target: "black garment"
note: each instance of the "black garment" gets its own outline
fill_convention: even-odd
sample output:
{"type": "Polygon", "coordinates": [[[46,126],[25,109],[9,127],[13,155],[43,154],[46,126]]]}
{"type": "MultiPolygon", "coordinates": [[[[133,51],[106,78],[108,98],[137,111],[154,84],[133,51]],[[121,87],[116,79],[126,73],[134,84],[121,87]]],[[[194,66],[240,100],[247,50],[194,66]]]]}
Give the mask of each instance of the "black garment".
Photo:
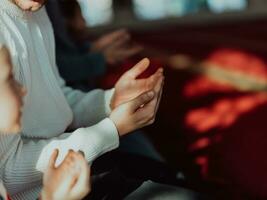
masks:
{"type": "Polygon", "coordinates": [[[118,151],[112,151],[99,158],[93,163],[92,168],[93,178],[92,187],[92,191],[86,199],[95,200],[118,200],[123,199],[138,188],[144,181],[151,180],[155,182],[173,185],[179,185],[179,182],[176,178],[176,172],[171,169],[161,162],[142,156],[127,153],[123,153],[118,151]]]}
{"type": "Polygon", "coordinates": [[[94,52],[89,52],[90,48],[90,42],[85,42],[79,45],[74,42],[67,31],[65,18],[62,14],[59,6],[58,1],[48,1],[46,5],[46,9],[54,30],[56,47],[56,59],[60,74],[67,82],[69,84],[74,85],[72,84],[78,85],[82,84],[82,81],[86,81],[93,78],[98,77],[106,73],[106,63],[103,53],[94,52]]]}

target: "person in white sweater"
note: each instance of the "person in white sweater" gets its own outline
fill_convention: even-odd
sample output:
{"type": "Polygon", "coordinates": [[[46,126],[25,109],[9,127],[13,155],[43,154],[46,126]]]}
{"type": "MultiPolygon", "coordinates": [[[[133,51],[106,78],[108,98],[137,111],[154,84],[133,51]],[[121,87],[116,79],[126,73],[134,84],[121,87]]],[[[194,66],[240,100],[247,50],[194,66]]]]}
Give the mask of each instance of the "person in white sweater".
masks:
{"type": "MultiPolygon", "coordinates": [[[[58,166],[54,166],[58,155],[58,150],[55,150],[50,158],[49,165],[44,175],[43,188],[40,197],[43,200],[76,200],[84,198],[90,191],[90,170],[89,166],[80,152],[69,151],[63,162],[58,166]]],[[[5,46],[0,43],[0,89],[1,93],[0,98],[0,132],[14,134],[21,132],[21,117],[23,102],[23,98],[26,94],[26,90],[14,79],[12,72],[12,65],[9,52],[5,46]]],[[[0,199],[6,200],[10,199],[4,186],[0,180],[0,199]]]]}
{"type": "Polygon", "coordinates": [[[55,58],[55,45],[52,27],[45,10],[42,6],[46,0],[0,0],[0,42],[5,43],[10,50],[14,67],[15,79],[24,85],[28,92],[25,98],[22,120],[22,128],[21,135],[0,135],[0,142],[0,176],[13,199],[37,199],[42,183],[42,173],[48,164],[49,158],[55,148],[59,149],[59,156],[56,164],[61,163],[67,153],[71,149],[84,152],[87,161],[91,162],[99,156],[118,147],[119,143],[119,137],[139,128],[146,126],[154,122],[155,117],[162,91],[164,77],[161,69],[147,79],[136,79],[149,65],[148,59],[144,59],[129,71],[124,74],[111,91],[96,90],[85,93],[66,87],[57,70],[55,58]]]}

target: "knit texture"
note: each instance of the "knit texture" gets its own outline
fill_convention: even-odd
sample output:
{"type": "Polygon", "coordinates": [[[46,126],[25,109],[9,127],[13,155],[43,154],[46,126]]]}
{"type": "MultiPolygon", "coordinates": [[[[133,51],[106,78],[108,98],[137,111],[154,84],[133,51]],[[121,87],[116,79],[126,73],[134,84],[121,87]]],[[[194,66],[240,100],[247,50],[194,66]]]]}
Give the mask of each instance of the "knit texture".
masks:
{"type": "Polygon", "coordinates": [[[46,167],[51,154],[54,149],[58,148],[60,152],[57,163],[61,162],[69,149],[80,150],[84,152],[87,160],[91,162],[97,157],[119,146],[119,140],[117,130],[113,122],[107,117],[110,112],[109,103],[114,90],[105,91],[101,90],[95,90],[89,93],[83,93],[65,86],[64,80],[60,77],[56,66],[55,55],[55,48],[53,32],[51,25],[44,8],[34,13],[22,11],[8,0],[0,0],[0,42],[8,47],[11,53],[15,78],[25,86],[28,92],[25,98],[22,121],[23,128],[20,135],[0,135],[0,172],[1,178],[7,189],[12,199],[37,199],[40,191],[42,180],[42,173],[46,167]],[[66,130],[76,130],[73,132],[66,133],[66,130]]]}

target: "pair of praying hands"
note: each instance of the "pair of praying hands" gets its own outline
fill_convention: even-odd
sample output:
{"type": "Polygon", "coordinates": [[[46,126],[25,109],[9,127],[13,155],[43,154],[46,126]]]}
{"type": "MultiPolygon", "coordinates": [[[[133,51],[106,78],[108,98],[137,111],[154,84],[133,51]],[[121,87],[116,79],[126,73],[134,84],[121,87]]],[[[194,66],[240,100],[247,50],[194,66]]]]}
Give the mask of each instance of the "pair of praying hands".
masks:
{"type": "Polygon", "coordinates": [[[118,81],[115,86],[115,91],[111,101],[111,105],[110,106],[112,111],[110,117],[110,119],[114,122],[116,126],[120,136],[122,136],[135,130],[146,126],[154,123],[156,115],[159,105],[161,99],[164,82],[163,68],[158,69],[154,74],[147,78],[141,79],[137,78],[148,68],[150,63],[148,59],[146,58],[142,60],[131,69],[122,75],[118,81]]]}

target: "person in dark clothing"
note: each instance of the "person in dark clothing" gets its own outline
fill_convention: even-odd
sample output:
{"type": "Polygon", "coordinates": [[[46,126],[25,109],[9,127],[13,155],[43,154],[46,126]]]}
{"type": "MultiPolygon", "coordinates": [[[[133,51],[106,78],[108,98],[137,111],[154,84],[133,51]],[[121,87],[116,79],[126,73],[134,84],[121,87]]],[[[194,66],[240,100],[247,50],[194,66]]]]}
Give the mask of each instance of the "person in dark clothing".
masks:
{"type": "Polygon", "coordinates": [[[124,60],[140,52],[143,48],[138,45],[131,43],[130,35],[127,31],[122,29],[103,36],[94,42],[90,42],[88,39],[88,34],[86,24],[81,12],[80,6],[76,0],[69,1],[48,1],[46,6],[48,14],[54,28],[56,43],[57,63],[61,74],[66,81],[73,86],[82,85],[86,81],[87,90],[94,86],[94,78],[98,77],[105,74],[108,66],[114,66],[124,60]]]}

